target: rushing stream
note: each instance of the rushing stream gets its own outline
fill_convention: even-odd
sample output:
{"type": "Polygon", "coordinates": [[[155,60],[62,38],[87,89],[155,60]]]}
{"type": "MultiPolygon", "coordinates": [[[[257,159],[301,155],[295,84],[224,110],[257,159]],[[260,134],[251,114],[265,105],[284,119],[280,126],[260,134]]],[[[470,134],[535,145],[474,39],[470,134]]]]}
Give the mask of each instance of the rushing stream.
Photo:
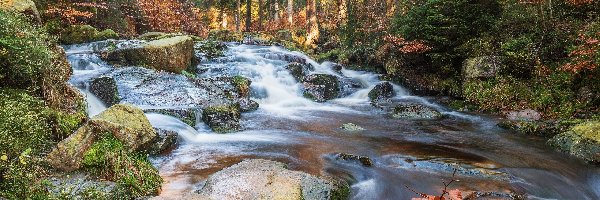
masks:
{"type": "MultiPolygon", "coordinates": [[[[259,110],[242,114],[242,131],[226,134],[215,134],[201,121],[192,127],[173,117],[152,113],[146,114],[153,126],[177,131],[182,141],[177,148],[165,154],[152,159],[165,181],[161,196],[173,198],[197,190],[208,176],[213,173],[247,158],[261,158],[275,160],[287,163],[290,169],[303,171],[317,175],[328,175],[342,178],[350,182],[352,199],[407,199],[418,196],[406,188],[429,194],[440,194],[443,187],[442,181],[450,179],[455,169],[457,182],[451,185],[451,189],[458,188],[464,191],[478,191],[527,193],[531,199],[600,199],[600,170],[563,154],[554,151],[545,145],[543,138],[521,135],[496,127],[497,117],[456,112],[433,103],[429,99],[411,95],[400,86],[393,85],[397,95],[392,100],[419,103],[435,108],[447,117],[439,120],[405,120],[392,118],[389,114],[370,105],[367,93],[380,81],[377,74],[343,69],[340,74],[331,68],[333,62],[318,63],[298,52],[291,52],[277,46],[264,46],[242,45],[231,43],[224,57],[204,61],[198,67],[201,72],[198,77],[230,76],[241,75],[251,80],[252,98],[260,104],[259,110]],[[297,82],[284,67],[288,62],[279,55],[291,55],[302,58],[313,67],[312,73],[336,74],[359,81],[363,87],[342,98],[331,100],[325,103],[317,103],[303,97],[302,84],[297,82]],[[335,153],[346,153],[370,157],[373,161],[373,167],[365,167],[354,162],[335,159],[335,153]],[[362,131],[346,131],[339,128],[346,123],[354,123],[366,129],[362,131]]],[[[92,44],[65,47],[74,71],[71,83],[81,89],[88,98],[90,117],[107,108],[86,89],[91,78],[116,71],[129,69],[113,69],[92,52],[92,44]]],[[[185,100],[171,100],[166,97],[158,100],[129,98],[127,93],[140,91],[130,85],[134,80],[116,79],[123,102],[136,104],[141,107],[171,106],[176,107],[189,106],[185,100]]],[[[183,80],[184,76],[165,73],[159,73],[173,87],[173,91],[183,88],[178,96],[189,94],[190,89],[183,80]]]]}

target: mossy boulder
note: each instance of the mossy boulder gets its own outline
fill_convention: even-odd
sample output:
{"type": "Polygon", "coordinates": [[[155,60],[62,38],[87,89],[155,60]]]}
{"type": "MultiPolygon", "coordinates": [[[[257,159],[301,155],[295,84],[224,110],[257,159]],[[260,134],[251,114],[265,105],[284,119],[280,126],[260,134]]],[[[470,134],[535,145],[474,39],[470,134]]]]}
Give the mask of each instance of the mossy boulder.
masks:
{"type": "Polygon", "coordinates": [[[392,115],[394,118],[414,120],[419,119],[437,119],[442,118],[442,114],[438,111],[434,109],[420,104],[412,103],[402,103],[400,104],[395,106],[392,115]]]}
{"type": "Polygon", "coordinates": [[[180,73],[185,70],[197,64],[198,60],[194,51],[194,42],[191,36],[176,36],[147,42],[135,47],[118,49],[107,52],[104,58],[110,63],[116,65],[130,65],[146,67],[152,69],[176,73],[180,73]]]}
{"type": "Polygon", "coordinates": [[[119,93],[118,91],[116,81],[111,77],[104,76],[93,79],[90,83],[89,88],[90,92],[99,98],[105,105],[109,107],[113,105],[118,104],[120,101],[119,93]]]}
{"type": "Polygon", "coordinates": [[[190,126],[195,127],[196,125],[197,117],[196,112],[197,114],[198,110],[193,108],[156,108],[154,109],[145,109],[144,112],[147,113],[157,113],[174,117],[182,121],[190,126]]]}
{"type": "Polygon", "coordinates": [[[224,169],[210,176],[203,187],[197,192],[210,199],[288,199],[292,200],[311,199],[347,199],[349,195],[349,187],[347,183],[333,180],[320,178],[303,172],[288,170],[285,164],[274,161],[259,159],[252,159],[243,161],[230,167],[224,169]]]}
{"type": "Polygon", "coordinates": [[[61,31],[59,41],[64,44],[74,44],[85,43],[104,40],[111,39],[118,39],[119,35],[111,29],[107,29],[102,31],[99,31],[95,28],[89,25],[70,25],[66,30],[61,31]]]}
{"type": "Polygon", "coordinates": [[[385,81],[376,85],[368,94],[369,97],[371,101],[385,100],[395,96],[395,92],[392,84],[386,81],[385,81]]]}
{"type": "Polygon", "coordinates": [[[570,130],[555,136],[547,142],[551,145],[556,148],[560,151],[565,152],[591,163],[600,164],[600,121],[590,121],[575,126],[570,130]]]}
{"type": "Polygon", "coordinates": [[[310,72],[310,67],[305,64],[300,63],[296,62],[293,62],[286,65],[286,68],[290,73],[296,80],[296,81],[301,82],[303,81],[305,76],[307,76],[310,72]]]}
{"type": "Polygon", "coordinates": [[[137,37],[142,40],[154,40],[159,39],[168,35],[167,33],[161,32],[148,32],[141,35],[137,37]]]}
{"type": "Polygon", "coordinates": [[[41,20],[39,12],[33,0],[10,0],[8,1],[0,1],[0,10],[5,10],[22,13],[26,16],[31,19],[30,21],[35,24],[41,24],[41,20]]]}
{"type": "Polygon", "coordinates": [[[327,74],[312,74],[305,77],[303,81],[304,89],[304,96],[317,102],[324,102],[338,97],[339,91],[339,86],[340,84],[338,79],[336,76],[327,74]]]}
{"type": "Polygon", "coordinates": [[[174,131],[170,130],[155,128],[155,130],[157,133],[157,142],[153,143],[153,145],[149,148],[148,153],[152,155],[155,155],[160,154],[169,150],[173,148],[177,145],[178,133],[174,131]]]}
{"type": "Polygon", "coordinates": [[[373,166],[373,162],[372,161],[369,157],[365,156],[356,155],[344,153],[339,153],[334,157],[338,160],[341,160],[357,162],[361,164],[361,165],[365,167],[369,167],[373,166]]]}
{"type": "Polygon", "coordinates": [[[462,68],[463,77],[468,79],[473,78],[488,78],[496,76],[496,75],[501,68],[502,63],[500,57],[494,56],[483,56],[479,57],[471,58],[465,60],[463,64],[463,70],[462,68]]]}
{"type": "Polygon", "coordinates": [[[194,47],[197,52],[204,56],[208,58],[214,58],[224,56],[225,51],[228,47],[223,43],[219,41],[215,40],[208,39],[196,43],[194,47]]]}
{"type": "Polygon", "coordinates": [[[240,125],[239,121],[241,117],[239,104],[230,104],[228,105],[224,105],[210,106],[204,109],[202,113],[202,120],[214,131],[220,133],[224,133],[236,131],[240,129],[240,125]]]}
{"type": "Polygon", "coordinates": [[[93,118],[85,125],[80,128],[73,134],[59,143],[47,156],[48,161],[54,168],[66,171],[72,171],[80,168],[84,153],[94,144],[99,134],[104,133],[109,133],[122,142],[128,151],[133,152],[143,151],[149,148],[157,138],[157,134],[150,124],[148,120],[140,109],[131,105],[119,104],[111,107],[93,118]]]}

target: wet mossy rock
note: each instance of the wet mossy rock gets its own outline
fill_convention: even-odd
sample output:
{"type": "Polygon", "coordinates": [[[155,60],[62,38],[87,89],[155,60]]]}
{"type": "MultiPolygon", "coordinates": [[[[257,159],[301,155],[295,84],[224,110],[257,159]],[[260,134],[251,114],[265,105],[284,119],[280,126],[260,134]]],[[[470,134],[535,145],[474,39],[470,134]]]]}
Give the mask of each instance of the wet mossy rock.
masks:
{"type": "Polygon", "coordinates": [[[339,87],[340,83],[336,76],[327,74],[312,74],[305,77],[303,82],[304,88],[304,96],[317,102],[324,102],[338,97],[339,91],[339,87]]]}
{"type": "Polygon", "coordinates": [[[434,109],[420,104],[410,103],[404,103],[394,106],[393,115],[391,115],[395,118],[404,119],[414,120],[423,119],[437,119],[442,118],[442,114],[438,111],[434,109]]]}
{"type": "Polygon", "coordinates": [[[166,36],[169,34],[162,32],[148,32],[139,36],[138,38],[142,40],[155,40],[166,36]]]}
{"type": "Polygon", "coordinates": [[[59,41],[64,44],[74,44],[85,43],[104,40],[111,39],[118,39],[119,35],[111,29],[107,29],[102,31],[99,31],[95,28],[89,25],[72,25],[67,28],[68,29],[61,31],[59,41]]]}
{"type": "Polygon", "coordinates": [[[288,199],[292,200],[311,199],[347,199],[349,195],[349,186],[344,182],[320,178],[303,172],[288,170],[285,164],[274,161],[259,159],[252,159],[250,160],[245,160],[237,164],[222,170],[210,176],[203,187],[198,193],[210,199],[288,199]]]}
{"type": "Polygon", "coordinates": [[[214,131],[220,133],[234,132],[240,129],[240,123],[239,121],[241,117],[239,104],[231,104],[227,105],[210,106],[204,109],[202,113],[202,120],[214,131]]]}
{"type": "Polygon", "coordinates": [[[123,143],[128,151],[133,152],[143,151],[151,147],[157,138],[157,134],[150,124],[148,120],[140,109],[131,105],[121,104],[113,106],[91,119],[88,123],[81,127],[73,134],[59,143],[47,157],[48,162],[55,168],[65,171],[72,171],[80,168],[84,153],[94,144],[99,134],[105,133],[109,133],[123,143]]]}
{"type": "Polygon", "coordinates": [[[386,81],[385,81],[376,85],[368,94],[369,97],[371,101],[383,100],[388,99],[394,96],[395,96],[395,94],[394,89],[392,84],[386,81]]]}
{"type": "Polygon", "coordinates": [[[480,57],[471,58],[464,60],[462,72],[463,72],[463,77],[470,79],[473,78],[488,78],[496,76],[496,75],[501,68],[502,63],[501,62],[501,58],[496,56],[482,56],[480,57]]]}
{"type": "Polygon", "coordinates": [[[552,146],[563,152],[565,152],[582,159],[588,162],[596,164],[600,164],[600,121],[590,121],[574,126],[571,130],[557,135],[550,139],[548,143],[552,146]]]}
{"type": "Polygon", "coordinates": [[[194,51],[194,42],[191,36],[176,36],[148,42],[136,47],[119,49],[107,52],[104,58],[110,63],[115,65],[136,66],[146,67],[152,69],[176,73],[180,73],[185,70],[197,64],[198,60],[194,51]]]}
{"type": "Polygon", "coordinates": [[[111,106],[119,103],[120,101],[119,93],[117,88],[116,81],[111,77],[110,77],[105,76],[93,79],[90,83],[90,89],[89,87],[90,92],[99,98],[105,105],[110,107],[111,106]]]}
{"type": "Polygon", "coordinates": [[[163,109],[159,108],[157,109],[145,109],[144,112],[147,113],[157,113],[174,117],[195,128],[197,119],[196,112],[198,112],[198,110],[194,108],[167,108],[163,109]]]}
{"type": "Polygon", "coordinates": [[[37,24],[41,24],[41,20],[39,12],[33,0],[10,0],[8,1],[0,1],[0,10],[4,10],[22,13],[23,14],[29,18],[32,23],[37,24]]]}
{"type": "Polygon", "coordinates": [[[286,68],[290,73],[296,80],[296,81],[301,82],[303,81],[305,76],[307,76],[310,72],[310,67],[305,64],[300,63],[296,62],[292,62],[287,65],[286,68]]]}

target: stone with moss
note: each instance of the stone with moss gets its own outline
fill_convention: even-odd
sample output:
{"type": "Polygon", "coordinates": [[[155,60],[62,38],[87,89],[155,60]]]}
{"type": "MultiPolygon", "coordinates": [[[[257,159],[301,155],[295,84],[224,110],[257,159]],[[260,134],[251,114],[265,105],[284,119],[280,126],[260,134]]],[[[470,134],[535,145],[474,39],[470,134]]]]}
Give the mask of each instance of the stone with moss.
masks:
{"type": "Polygon", "coordinates": [[[241,117],[239,104],[231,104],[227,105],[210,106],[204,109],[202,113],[202,120],[214,131],[220,133],[234,132],[240,129],[240,125],[239,121],[241,117]]]}
{"type": "Polygon", "coordinates": [[[182,121],[190,126],[195,127],[196,125],[197,119],[197,115],[198,109],[194,108],[153,108],[149,109],[145,109],[144,112],[147,113],[155,113],[172,116],[182,121]]]}
{"type": "Polygon", "coordinates": [[[304,88],[304,96],[317,102],[324,102],[338,97],[339,91],[339,87],[340,83],[336,76],[327,74],[312,74],[305,77],[303,82],[304,88]]]}
{"type": "Polygon", "coordinates": [[[438,119],[442,118],[443,115],[438,111],[434,109],[420,104],[412,103],[402,103],[400,104],[395,106],[392,115],[394,118],[403,119],[413,120],[426,119],[438,119]]]}
{"type": "Polygon", "coordinates": [[[118,39],[119,35],[111,29],[107,29],[102,31],[98,31],[95,27],[88,25],[70,25],[66,30],[61,31],[59,41],[64,44],[74,44],[85,43],[103,40],[112,39],[118,39]]]}
{"type": "Polygon", "coordinates": [[[296,62],[293,62],[286,65],[286,68],[290,73],[296,80],[296,81],[301,82],[303,81],[305,76],[307,76],[310,72],[310,67],[309,67],[305,64],[300,63],[296,62]]]}
{"type": "Polygon", "coordinates": [[[554,147],[560,151],[568,153],[574,156],[582,159],[590,163],[600,164],[600,121],[588,121],[575,126],[570,130],[563,133],[557,135],[548,141],[549,144],[554,147]]]}
{"type": "Polygon", "coordinates": [[[349,195],[349,188],[347,183],[329,178],[320,178],[303,172],[288,170],[285,164],[274,161],[259,159],[252,159],[250,160],[245,160],[237,164],[222,170],[210,176],[203,187],[197,192],[205,197],[209,199],[254,199],[258,198],[265,199],[347,199],[349,195]]]}
{"type": "Polygon", "coordinates": [[[157,134],[150,124],[148,120],[140,109],[131,105],[119,104],[111,107],[93,118],[85,125],[81,127],[73,134],[59,143],[48,155],[47,159],[51,166],[57,169],[65,171],[72,171],[80,168],[84,153],[93,145],[97,138],[98,134],[107,132],[122,141],[128,151],[133,152],[143,151],[151,147],[157,136],[157,134]]]}
{"type": "Polygon", "coordinates": [[[39,12],[33,0],[11,0],[9,1],[0,1],[0,10],[5,10],[17,12],[21,13],[27,16],[31,19],[30,21],[36,24],[41,24],[41,20],[39,12]]]}
{"type": "Polygon", "coordinates": [[[118,49],[106,53],[104,59],[110,63],[119,66],[140,66],[152,69],[176,73],[180,73],[185,70],[196,65],[198,61],[194,51],[194,42],[192,38],[188,36],[176,36],[148,42],[135,47],[118,49]]]}
{"type": "Polygon", "coordinates": [[[147,32],[137,37],[142,40],[155,40],[163,37],[167,35],[167,33],[161,32],[147,32]]]}
{"type": "Polygon", "coordinates": [[[386,81],[379,83],[368,93],[368,95],[371,101],[374,101],[385,100],[395,96],[395,92],[392,84],[386,81]]]}
{"type": "Polygon", "coordinates": [[[116,82],[112,77],[103,76],[93,79],[90,83],[89,88],[90,92],[99,98],[105,105],[110,107],[111,106],[119,103],[120,99],[118,90],[116,82]]]}
{"type": "Polygon", "coordinates": [[[479,57],[471,58],[465,60],[463,64],[463,70],[462,68],[463,77],[468,78],[488,78],[496,76],[496,75],[501,68],[502,64],[501,63],[501,58],[496,56],[483,56],[479,57]]]}

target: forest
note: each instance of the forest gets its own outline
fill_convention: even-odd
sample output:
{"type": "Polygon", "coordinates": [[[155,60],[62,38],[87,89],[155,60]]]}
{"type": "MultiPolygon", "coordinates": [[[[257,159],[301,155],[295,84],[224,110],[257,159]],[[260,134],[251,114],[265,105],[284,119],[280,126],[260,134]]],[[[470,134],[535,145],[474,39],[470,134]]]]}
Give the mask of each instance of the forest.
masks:
{"type": "Polygon", "coordinates": [[[600,193],[600,1],[592,0],[0,0],[0,199],[599,199],[600,193]]]}

